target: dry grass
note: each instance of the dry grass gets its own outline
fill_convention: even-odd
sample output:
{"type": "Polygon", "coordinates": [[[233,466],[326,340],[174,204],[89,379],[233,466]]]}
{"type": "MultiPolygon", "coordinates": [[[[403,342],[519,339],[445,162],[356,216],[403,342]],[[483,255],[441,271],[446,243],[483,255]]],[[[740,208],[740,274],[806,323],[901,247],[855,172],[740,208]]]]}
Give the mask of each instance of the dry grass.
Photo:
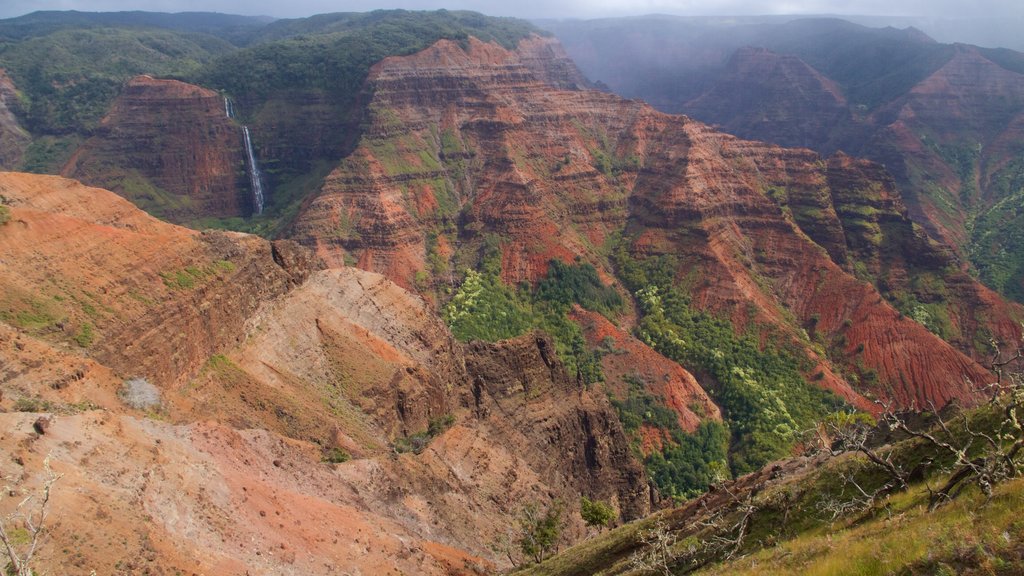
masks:
{"type": "Polygon", "coordinates": [[[889,512],[862,523],[854,522],[835,531],[802,535],[739,560],[719,565],[700,574],[742,575],[747,574],[802,574],[810,576],[843,575],[926,574],[1023,574],[1024,568],[1024,479],[1017,479],[998,487],[992,500],[987,502],[981,494],[971,494],[944,506],[932,513],[927,513],[927,496],[921,488],[895,496],[889,501],[889,512]]]}

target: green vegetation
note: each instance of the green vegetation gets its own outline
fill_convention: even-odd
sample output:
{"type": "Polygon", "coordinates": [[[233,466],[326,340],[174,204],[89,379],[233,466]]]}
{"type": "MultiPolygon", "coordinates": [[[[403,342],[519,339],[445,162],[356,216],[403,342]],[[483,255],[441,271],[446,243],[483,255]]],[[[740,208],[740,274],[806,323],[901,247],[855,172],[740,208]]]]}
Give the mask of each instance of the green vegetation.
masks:
{"type": "MultiPolygon", "coordinates": [[[[240,117],[264,138],[286,143],[260,159],[271,190],[263,216],[252,218],[217,218],[187,223],[196,227],[226,228],[273,236],[293,218],[303,200],[321,184],[326,175],[358,140],[361,115],[356,101],[371,66],[387,56],[412,54],[444,38],[467,45],[470,35],[511,48],[530,34],[546,34],[525,21],[456,11],[414,12],[395,10],[364,13],[340,13],[264,24],[258,20],[221,15],[77,14],[41,14],[9,21],[0,26],[0,67],[7,69],[19,91],[19,99],[7,103],[33,137],[19,169],[40,173],[58,173],[84,138],[95,130],[128,79],[140,74],[179,79],[223,91],[234,99],[240,117]]],[[[107,179],[98,183],[133,199],[141,208],[160,217],[173,218],[189,213],[188,199],[170,194],[125,166],[91,167],[107,179]]],[[[419,155],[408,161],[430,171],[439,167],[436,157],[419,155]]],[[[441,205],[451,204],[442,182],[434,187],[441,205]]],[[[405,162],[398,154],[382,157],[405,162]]]]}
{"type": "Polygon", "coordinates": [[[589,310],[597,312],[610,319],[621,310],[623,303],[621,295],[614,289],[603,285],[594,267],[588,263],[572,265],[566,264],[559,260],[552,260],[549,264],[548,276],[537,285],[536,298],[566,308],[576,303],[589,310]]]}
{"type": "Polygon", "coordinates": [[[444,316],[454,335],[462,341],[476,339],[494,341],[516,337],[534,329],[540,329],[553,337],[558,353],[568,372],[586,385],[603,380],[598,353],[588,349],[580,327],[566,316],[573,303],[595,311],[610,314],[623,303],[615,290],[602,284],[594,268],[588,264],[569,265],[553,260],[546,278],[541,281],[533,293],[526,289],[515,292],[500,280],[500,255],[493,244],[480,272],[467,270],[465,279],[445,309],[444,316]]]}
{"type": "Polygon", "coordinates": [[[611,526],[617,515],[615,509],[609,504],[603,501],[598,500],[592,501],[585,497],[581,497],[580,503],[581,507],[581,516],[587,526],[602,529],[611,526]]]}
{"type": "Polygon", "coordinates": [[[13,293],[0,296],[0,320],[20,328],[36,334],[50,330],[65,317],[62,311],[55,302],[30,295],[13,293]]]}
{"type": "Polygon", "coordinates": [[[523,554],[535,562],[542,562],[555,547],[561,534],[563,521],[562,517],[563,507],[561,503],[555,501],[542,514],[535,503],[530,503],[525,506],[520,516],[519,521],[520,534],[519,545],[523,554]]]}
{"type": "Polygon", "coordinates": [[[26,412],[35,413],[48,412],[52,411],[53,407],[52,403],[42,398],[22,396],[15,401],[13,408],[14,412],[26,412]]]}
{"type": "Polygon", "coordinates": [[[671,256],[652,257],[642,261],[634,260],[621,244],[615,255],[619,276],[636,295],[642,318],[637,330],[638,337],[664,355],[705,376],[704,382],[712,382],[709,392],[721,409],[731,432],[730,465],[736,475],[757,469],[766,462],[788,455],[797,439],[797,432],[806,429],[843,404],[838,398],[807,383],[801,374],[799,360],[790,352],[770,344],[762,347],[755,334],[737,335],[730,323],[690,307],[689,297],[675,285],[674,276],[677,265],[671,256]]]}
{"type": "MultiPolygon", "coordinates": [[[[138,74],[169,76],[193,73],[215,56],[231,49],[229,44],[211,37],[158,30],[111,28],[61,30],[16,42],[0,43],[0,62],[7,70],[25,98],[21,104],[25,127],[34,134],[59,136],[88,131],[95,127],[119,92],[124,81],[138,74]]],[[[29,166],[39,168],[39,158],[30,153],[29,166]]]]}
{"type": "Polygon", "coordinates": [[[181,270],[170,272],[163,272],[159,274],[166,287],[176,290],[189,290],[204,282],[224,274],[228,274],[234,271],[235,266],[231,261],[220,260],[204,266],[188,266],[181,270]]]}
{"type": "Polygon", "coordinates": [[[894,574],[929,574],[947,576],[959,574],[1016,574],[1024,570],[1020,557],[1020,542],[1024,541],[1024,523],[1020,522],[1019,511],[1024,504],[1024,481],[1019,480],[997,491],[992,501],[974,495],[929,515],[919,497],[910,496],[894,499],[890,509],[893,521],[886,515],[870,517],[862,523],[853,523],[841,530],[822,533],[810,531],[778,546],[762,550],[746,558],[720,565],[701,573],[706,574],[750,575],[763,574],[764,566],[772,566],[772,574],[826,575],[831,574],[857,574],[867,576],[894,574]]]}
{"type": "Polygon", "coordinates": [[[82,140],[76,133],[60,136],[45,135],[35,138],[26,150],[20,169],[38,174],[53,174],[59,172],[61,167],[66,164],[82,140]]]}
{"type": "Polygon", "coordinates": [[[222,57],[194,77],[202,84],[214,87],[255,104],[254,109],[277,93],[309,90],[328,94],[340,109],[347,110],[355,100],[371,66],[387,56],[413,54],[444,38],[464,42],[472,35],[485,41],[496,41],[511,48],[521,39],[539,30],[524,21],[508,18],[493,18],[470,12],[414,12],[392,10],[366,13],[330,14],[299,20],[283,21],[262,35],[265,41],[222,57]]]}
{"type": "MultiPolygon", "coordinates": [[[[824,436],[805,442],[810,460],[791,460],[769,475],[722,483],[707,497],[620,527],[579,544],[541,564],[520,571],[525,574],[553,576],[649,573],[638,569],[637,558],[657,560],[660,574],[763,574],[768,566],[772,574],[1016,574],[1024,570],[1024,522],[1018,514],[1024,504],[1024,479],[1020,479],[1020,425],[1008,410],[1021,405],[1020,381],[1011,376],[1012,391],[995,404],[958,416],[908,426],[917,436],[886,447],[867,440],[876,433],[869,418],[859,414],[847,414],[831,418],[824,436]],[[886,469],[890,463],[908,482],[901,488],[886,469]],[[961,476],[974,465],[982,475],[961,476]],[[832,450],[838,447],[849,451],[834,457],[832,450]],[[952,486],[952,491],[936,500],[935,495],[952,486]],[[959,484],[949,484],[957,479],[972,478],[959,484]],[[649,552],[660,544],[659,556],[649,552]]],[[[899,416],[888,414],[885,421],[898,429],[899,416]]]]}
{"type": "Polygon", "coordinates": [[[7,206],[0,204],[0,226],[7,224],[11,220],[10,210],[7,206]]]}
{"type": "Polygon", "coordinates": [[[534,322],[529,309],[508,286],[503,283],[497,275],[467,270],[463,282],[445,310],[445,318],[455,337],[463,341],[478,339],[492,342],[521,335],[533,327],[534,322]]]}
{"type": "Polygon", "coordinates": [[[709,420],[702,422],[693,434],[685,433],[679,425],[676,413],[665,406],[663,402],[647,392],[644,382],[634,377],[626,377],[629,388],[626,400],[612,402],[627,433],[635,442],[639,440],[641,427],[653,428],[667,435],[661,447],[642,458],[649,476],[654,481],[662,495],[678,499],[688,498],[706,491],[710,485],[719,480],[719,476],[726,474],[729,444],[729,431],[721,423],[709,420]]]}
{"type": "Polygon", "coordinates": [[[351,455],[344,450],[338,447],[332,447],[325,451],[322,457],[322,461],[327,463],[336,464],[347,462],[351,459],[351,455]]]}
{"type": "Polygon", "coordinates": [[[1021,208],[1024,204],[1024,155],[1011,162],[994,176],[987,192],[994,198],[1001,198],[994,205],[980,213],[974,220],[971,239],[970,258],[978,271],[982,282],[1002,294],[1019,302],[1024,302],[1024,212],[1021,208]]]}
{"type": "Polygon", "coordinates": [[[86,322],[81,324],[77,333],[74,339],[79,346],[85,348],[89,347],[93,342],[95,338],[93,327],[90,323],[86,322]]]}
{"type": "Polygon", "coordinates": [[[393,442],[393,449],[398,453],[406,453],[411,452],[419,455],[429,444],[432,439],[441,434],[449,428],[455,423],[455,417],[451,413],[446,415],[432,419],[429,421],[427,430],[410,435],[396,438],[393,442]]]}

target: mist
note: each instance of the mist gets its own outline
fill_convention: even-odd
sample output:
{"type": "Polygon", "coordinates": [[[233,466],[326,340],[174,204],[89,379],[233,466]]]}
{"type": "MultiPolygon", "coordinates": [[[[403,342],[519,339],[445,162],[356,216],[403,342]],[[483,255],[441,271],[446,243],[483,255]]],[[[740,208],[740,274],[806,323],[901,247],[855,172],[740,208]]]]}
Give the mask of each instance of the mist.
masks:
{"type": "Polygon", "coordinates": [[[523,0],[513,3],[490,0],[356,0],[340,3],[335,0],[295,0],[290,3],[271,0],[13,0],[6,0],[0,7],[0,18],[10,18],[41,10],[185,12],[191,11],[212,12],[280,18],[295,18],[340,11],[360,12],[381,9],[435,10],[440,8],[477,11],[494,16],[510,16],[531,19],[587,19],[661,14],[685,16],[790,15],[834,15],[872,26],[915,26],[941,42],[965,42],[990,47],[1024,48],[1024,3],[1014,0],[982,0],[968,4],[958,0],[870,0],[853,3],[844,0],[571,0],[556,2],[541,0],[523,0]]]}

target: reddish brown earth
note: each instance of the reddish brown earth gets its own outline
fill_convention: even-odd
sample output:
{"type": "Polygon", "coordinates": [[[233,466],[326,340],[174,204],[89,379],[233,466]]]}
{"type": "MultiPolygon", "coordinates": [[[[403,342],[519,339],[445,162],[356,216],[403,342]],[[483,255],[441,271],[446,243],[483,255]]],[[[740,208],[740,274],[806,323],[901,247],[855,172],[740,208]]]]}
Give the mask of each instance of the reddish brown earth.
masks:
{"type": "Polygon", "coordinates": [[[223,97],[211,90],[178,81],[139,76],[127,83],[96,131],[74,154],[62,171],[63,175],[112,190],[151,212],[176,222],[186,222],[203,217],[222,217],[248,215],[253,209],[246,173],[241,127],[226,117],[223,97]]]}
{"type": "MultiPolygon", "coordinates": [[[[948,317],[948,321],[936,318],[931,328],[961,351],[977,360],[988,359],[991,353],[989,339],[1005,343],[1020,342],[1024,307],[1008,301],[978,282],[965,271],[949,248],[929,237],[925,231],[911,220],[894,181],[879,165],[840,154],[828,160],[828,177],[832,200],[837,216],[835,223],[824,226],[797,218],[803,230],[826,247],[837,262],[857,262],[849,269],[857,269],[874,283],[889,301],[916,302],[934,307],[935,314],[948,317]],[[845,241],[845,252],[818,238],[821,229],[830,230],[835,227],[841,228],[845,241]]],[[[911,309],[921,304],[909,304],[904,307],[911,309]]]]}
{"type": "MultiPolygon", "coordinates": [[[[427,286],[446,286],[451,278],[437,272],[434,238],[443,238],[455,248],[442,270],[474,263],[488,234],[501,239],[503,277],[510,283],[543,277],[548,259],[578,257],[605,268],[604,242],[623,229],[635,255],[674,254],[680,259],[679,279],[689,278],[696,305],[731,319],[740,330],[749,325],[771,326],[810,357],[821,384],[861,408],[873,407],[864,395],[890,397],[902,405],[973,399],[973,386],[990,378],[982,367],[891,307],[871,284],[855,279],[841,253],[856,245],[856,234],[847,235],[832,198],[857,192],[844,189],[838,162],[834,171],[815,153],[738,140],[686,118],[658,113],[645,105],[597,92],[561,89],[544,82],[535,61],[493,45],[472,40],[466,50],[445,40],[414,56],[386,59],[371,69],[368,128],[358,149],[328,178],[319,195],[305,205],[294,226],[294,238],[315,249],[328,264],[339,265],[347,258],[410,287],[417,273],[431,278],[427,286]],[[822,340],[840,343],[835,368],[800,333],[813,323],[822,340]],[[840,372],[877,371],[878,384],[851,384],[840,372]],[[799,211],[769,197],[783,189],[810,210],[799,211]]],[[[882,188],[875,165],[850,163],[845,169],[882,188]]],[[[551,40],[527,40],[525,54],[551,40]]]]}
{"type": "MultiPolygon", "coordinates": [[[[830,60],[827,34],[805,40],[826,54],[816,58],[807,54],[807,47],[787,49],[804,53],[806,61],[786,51],[787,43],[775,38],[779,51],[745,47],[736,49],[723,66],[721,55],[712,50],[701,56],[670,56],[668,60],[677,62],[682,94],[697,90],[698,97],[662,103],[666,95],[652,86],[651,93],[666,109],[678,110],[740,136],[792,146],[806,146],[827,155],[841,149],[883,163],[899,185],[898,191],[913,220],[921,224],[930,235],[964,257],[970,240],[969,223],[972,214],[989,207],[1002,198],[998,180],[1014,172],[1004,172],[1024,151],[1021,141],[1024,118],[1024,77],[1014,65],[1002,66],[992,54],[968,45],[941,46],[927,37],[906,36],[904,46],[890,46],[894,52],[884,57],[904,64],[894,66],[890,77],[871,77],[876,72],[867,65],[847,79],[849,89],[882,101],[867,103],[852,101],[840,85],[806,62],[815,59],[836,66],[837,79],[852,74],[845,68],[861,66],[847,61],[844,66],[830,60]],[[701,70],[721,68],[710,83],[701,70]]],[[[636,86],[631,92],[645,94],[644,86],[636,86]]],[[[1012,63],[1016,55],[1008,53],[1003,55],[1012,63]]]]}
{"type": "Polygon", "coordinates": [[[0,464],[5,482],[31,489],[42,481],[45,457],[62,477],[54,487],[49,534],[40,551],[38,569],[69,573],[329,574],[341,567],[366,573],[468,574],[475,569],[509,565],[502,549],[525,502],[545,506],[557,498],[567,505],[565,543],[586,534],[577,510],[580,494],[612,502],[626,520],[649,513],[652,498],[642,467],[634,460],[616,415],[603,394],[588,392],[567,376],[548,338],[538,334],[496,344],[459,345],[426,303],[381,276],[355,269],[320,270],[308,251],[287,242],[270,242],[240,234],[201,234],[155,220],[112,193],[60,178],[0,173],[0,190],[11,207],[12,221],[0,228],[0,295],[0,446],[7,457],[0,464]],[[144,377],[159,390],[159,404],[135,410],[119,394],[128,377],[144,377]],[[453,422],[415,453],[395,448],[447,415],[453,422]],[[337,465],[322,461],[328,449],[343,448],[354,459],[337,465]],[[52,418],[41,434],[33,428],[40,416],[52,418]],[[175,272],[197,270],[190,284],[175,272]]]}
{"type": "Polygon", "coordinates": [[[599,314],[576,307],[569,317],[581,325],[589,345],[606,351],[602,356],[601,361],[605,382],[619,400],[625,399],[628,392],[627,377],[637,379],[646,384],[645,388],[662,399],[664,404],[677,414],[680,426],[684,431],[693,432],[703,419],[722,420],[720,411],[691,373],[676,363],[659,354],[599,314]]]}
{"type": "Polygon", "coordinates": [[[31,136],[20,124],[13,111],[19,106],[18,93],[16,88],[4,69],[0,68],[0,169],[11,170],[20,166],[26,149],[31,140],[31,136]]]}

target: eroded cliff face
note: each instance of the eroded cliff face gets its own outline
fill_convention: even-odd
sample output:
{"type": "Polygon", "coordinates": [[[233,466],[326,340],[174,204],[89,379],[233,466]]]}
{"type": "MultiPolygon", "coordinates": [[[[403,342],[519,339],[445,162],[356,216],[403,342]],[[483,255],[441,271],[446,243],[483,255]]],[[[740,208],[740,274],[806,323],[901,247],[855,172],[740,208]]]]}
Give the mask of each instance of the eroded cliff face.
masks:
{"type": "Polygon", "coordinates": [[[55,488],[48,544],[41,549],[38,566],[73,573],[95,571],[326,574],[340,565],[369,572],[394,571],[443,575],[508,566],[501,548],[525,503],[566,503],[566,543],[586,534],[577,510],[580,495],[612,501],[626,520],[649,513],[653,496],[606,396],[581,388],[553,355],[553,343],[540,333],[498,344],[463,347],[424,301],[377,274],[355,269],[321,270],[312,253],[288,241],[272,242],[241,234],[202,234],[155,220],[112,193],[55,177],[1,174],[0,185],[13,219],[0,229],[4,266],[0,273],[0,415],[4,428],[2,475],[38,486],[45,457],[62,477],[55,488]],[[153,387],[148,404],[130,404],[126,380],[143,377],[153,387]],[[341,451],[353,459],[338,465],[325,461],[341,451]],[[40,417],[48,419],[42,433],[33,428],[40,417]]]}
{"type": "Polygon", "coordinates": [[[162,384],[179,383],[193,377],[214,351],[243,340],[245,320],[265,301],[280,296],[299,283],[317,264],[309,257],[286,258],[291,251],[288,242],[273,244],[244,234],[190,231],[150,218],[128,202],[105,191],[62,178],[7,173],[0,176],[0,190],[13,216],[0,238],[6,264],[0,273],[4,287],[4,321],[77,347],[126,376],[142,376],[162,384]]]}
{"type": "Polygon", "coordinates": [[[0,68],[0,169],[13,170],[20,166],[26,149],[31,141],[31,136],[20,124],[14,112],[19,106],[18,93],[15,86],[4,69],[0,68]]]}
{"type": "MultiPolygon", "coordinates": [[[[607,270],[607,241],[622,232],[637,257],[671,253],[680,259],[677,279],[688,278],[696,306],[732,320],[737,329],[772,326],[804,351],[820,383],[859,408],[873,409],[865,394],[892,399],[905,406],[973,399],[973,385],[989,379],[986,370],[917,323],[898,313],[871,285],[852,276],[853,251],[863,251],[861,230],[847,231],[834,198],[857,194],[815,153],[738,140],[686,118],[661,114],[642,104],[591,91],[557,89],[532,71],[522,53],[471,40],[466,50],[445,40],[414,56],[382,60],[371,72],[366,92],[373,94],[363,140],[351,157],[329,176],[319,195],[305,205],[294,226],[294,236],[335,266],[347,260],[380,272],[404,286],[443,286],[451,282],[450,270],[476,260],[487,236],[500,239],[503,278],[509,283],[542,278],[550,258],[580,258],[607,270]],[[827,359],[801,332],[813,325],[818,336],[838,350],[827,359]],[[876,372],[877,382],[845,375],[876,372]]],[[[879,186],[877,166],[860,164],[848,169],[879,186]]],[[[551,41],[534,38],[525,46],[551,41]]]]}
{"type": "Polygon", "coordinates": [[[248,215],[253,209],[251,194],[246,177],[245,157],[241,127],[227,117],[223,96],[207,89],[178,81],[139,76],[128,82],[92,137],[85,141],[62,170],[63,175],[115,191],[151,213],[175,222],[188,222],[205,217],[224,217],[248,215]]]}

